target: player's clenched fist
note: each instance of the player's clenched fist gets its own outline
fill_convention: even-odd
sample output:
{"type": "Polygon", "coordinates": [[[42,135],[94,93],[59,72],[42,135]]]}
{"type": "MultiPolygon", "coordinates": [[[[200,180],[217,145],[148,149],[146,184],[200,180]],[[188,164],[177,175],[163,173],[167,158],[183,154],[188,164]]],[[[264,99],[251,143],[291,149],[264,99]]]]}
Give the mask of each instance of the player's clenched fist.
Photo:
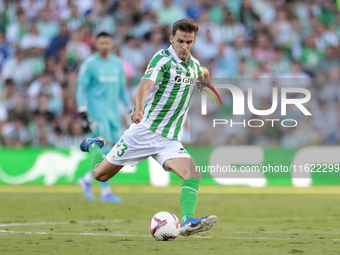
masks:
{"type": "Polygon", "coordinates": [[[135,112],[131,114],[131,120],[135,123],[137,124],[140,123],[143,118],[143,111],[135,111],[135,112]]]}

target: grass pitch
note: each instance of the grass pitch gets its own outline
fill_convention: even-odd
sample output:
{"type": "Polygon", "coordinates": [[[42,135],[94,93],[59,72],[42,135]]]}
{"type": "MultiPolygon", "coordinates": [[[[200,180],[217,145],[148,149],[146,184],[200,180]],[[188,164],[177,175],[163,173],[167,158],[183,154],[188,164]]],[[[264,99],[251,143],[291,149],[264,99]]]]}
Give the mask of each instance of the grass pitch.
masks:
{"type": "MultiPolygon", "coordinates": [[[[156,242],[149,233],[149,220],[157,211],[168,210],[181,217],[179,198],[180,187],[156,188],[144,186],[113,186],[114,190],[124,199],[124,204],[103,204],[98,201],[93,203],[87,202],[77,186],[0,186],[0,254],[117,254],[282,254],[340,254],[340,187],[333,186],[298,189],[291,187],[272,187],[257,189],[241,187],[201,187],[196,214],[197,218],[215,213],[219,219],[216,225],[209,231],[188,238],[180,237],[170,242],[156,242]]],[[[98,192],[97,185],[94,192],[98,192]]]]}

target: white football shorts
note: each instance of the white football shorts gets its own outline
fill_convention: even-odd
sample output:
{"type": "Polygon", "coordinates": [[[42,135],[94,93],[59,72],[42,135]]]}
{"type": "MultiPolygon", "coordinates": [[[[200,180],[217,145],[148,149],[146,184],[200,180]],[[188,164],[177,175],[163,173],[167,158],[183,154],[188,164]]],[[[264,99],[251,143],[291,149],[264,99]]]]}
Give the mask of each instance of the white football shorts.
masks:
{"type": "Polygon", "coordinates": [[[109,162],[116,165],[124,166],[128,165],[133,166],[143,161],[151,156],[162,166],[164,170],[168,171],[170,170],[164,167],[164,162],[169,159],[176,158],[190,158],[190,156],[184,148],[181,142],[164,137],[150,130],[142,125],[133,123],[124,133],[117,144],[113,147],[106,157],[109,162]]]}

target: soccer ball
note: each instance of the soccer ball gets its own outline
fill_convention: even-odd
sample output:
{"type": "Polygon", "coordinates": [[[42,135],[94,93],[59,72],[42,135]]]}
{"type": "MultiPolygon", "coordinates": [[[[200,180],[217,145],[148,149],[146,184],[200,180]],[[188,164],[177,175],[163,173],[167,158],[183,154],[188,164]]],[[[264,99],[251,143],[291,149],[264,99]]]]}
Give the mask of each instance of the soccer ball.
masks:
{"type": "Polygon", "coordinates": [[[178,236],[180,228],[180,224],[178,219],[173,213],[165,211],[160,211],[162,212],[159,212],[153,216],[150,222],[150,231],[152,236],[158,241],[167,241],[175,239],[178,236]]]}

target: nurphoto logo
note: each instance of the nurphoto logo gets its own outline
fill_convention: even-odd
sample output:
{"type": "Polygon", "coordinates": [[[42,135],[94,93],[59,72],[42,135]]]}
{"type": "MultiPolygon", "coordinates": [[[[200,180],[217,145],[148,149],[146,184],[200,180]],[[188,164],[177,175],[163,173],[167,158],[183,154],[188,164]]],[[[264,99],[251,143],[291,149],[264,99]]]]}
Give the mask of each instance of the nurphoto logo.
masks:
{"type": "MultiPolygon", "coordinates": [[[[311,98],[311,94],[310,91],[304,88],[292,87],[281,88],[281,116],[287,116],[287,105],[295,105],[305,116],[312,115],[303,104],[308,102],[311,98]],[[288,98],[287,93],[302,94],[305,96],[301,98],[288,98]]],[[[220,125],[225,125],[229,123],[231,127],[234,125],[241,125],[245,128],[247,123],[249,127],[262,127],[265,121],[271,122],[273,127],[275,121],[279,121],[283,127],[295,127],[299,123],[293,119],[264,119],[266,120],[258,119],[251,119],[246,122],[245,118],[242,122],[233,122],[233,120],[221,119],[213,119],[213,127],[220,125]]],[[[215,86],[217,88],[226,88],[231,92],[233,104],[233,115],[245,115],[245,97],[242,90],[237,86],[229,84],[220,84],[215,86]]],[[[255,109],[253,102],[253,88],[249,87],[247,90],[247,105],[250,112],[256,115],[265,116],[270,115],[276,111],[278,106],[278,88],[272,88],[272,105],[269,110],[261,110],[255,109]]],[[[201,99],[201,115],[207,115],[207,98],[206,94],[202,94],[201,99]]],[[[201,84],[208,87],[216,94],[222,106],[221,100],[215,89],[211,86],[207,84],[201,84]]],[[[216,102],[210,92],[203,89],[205,91],[212,97],[216,106],[216,102]]]]}

